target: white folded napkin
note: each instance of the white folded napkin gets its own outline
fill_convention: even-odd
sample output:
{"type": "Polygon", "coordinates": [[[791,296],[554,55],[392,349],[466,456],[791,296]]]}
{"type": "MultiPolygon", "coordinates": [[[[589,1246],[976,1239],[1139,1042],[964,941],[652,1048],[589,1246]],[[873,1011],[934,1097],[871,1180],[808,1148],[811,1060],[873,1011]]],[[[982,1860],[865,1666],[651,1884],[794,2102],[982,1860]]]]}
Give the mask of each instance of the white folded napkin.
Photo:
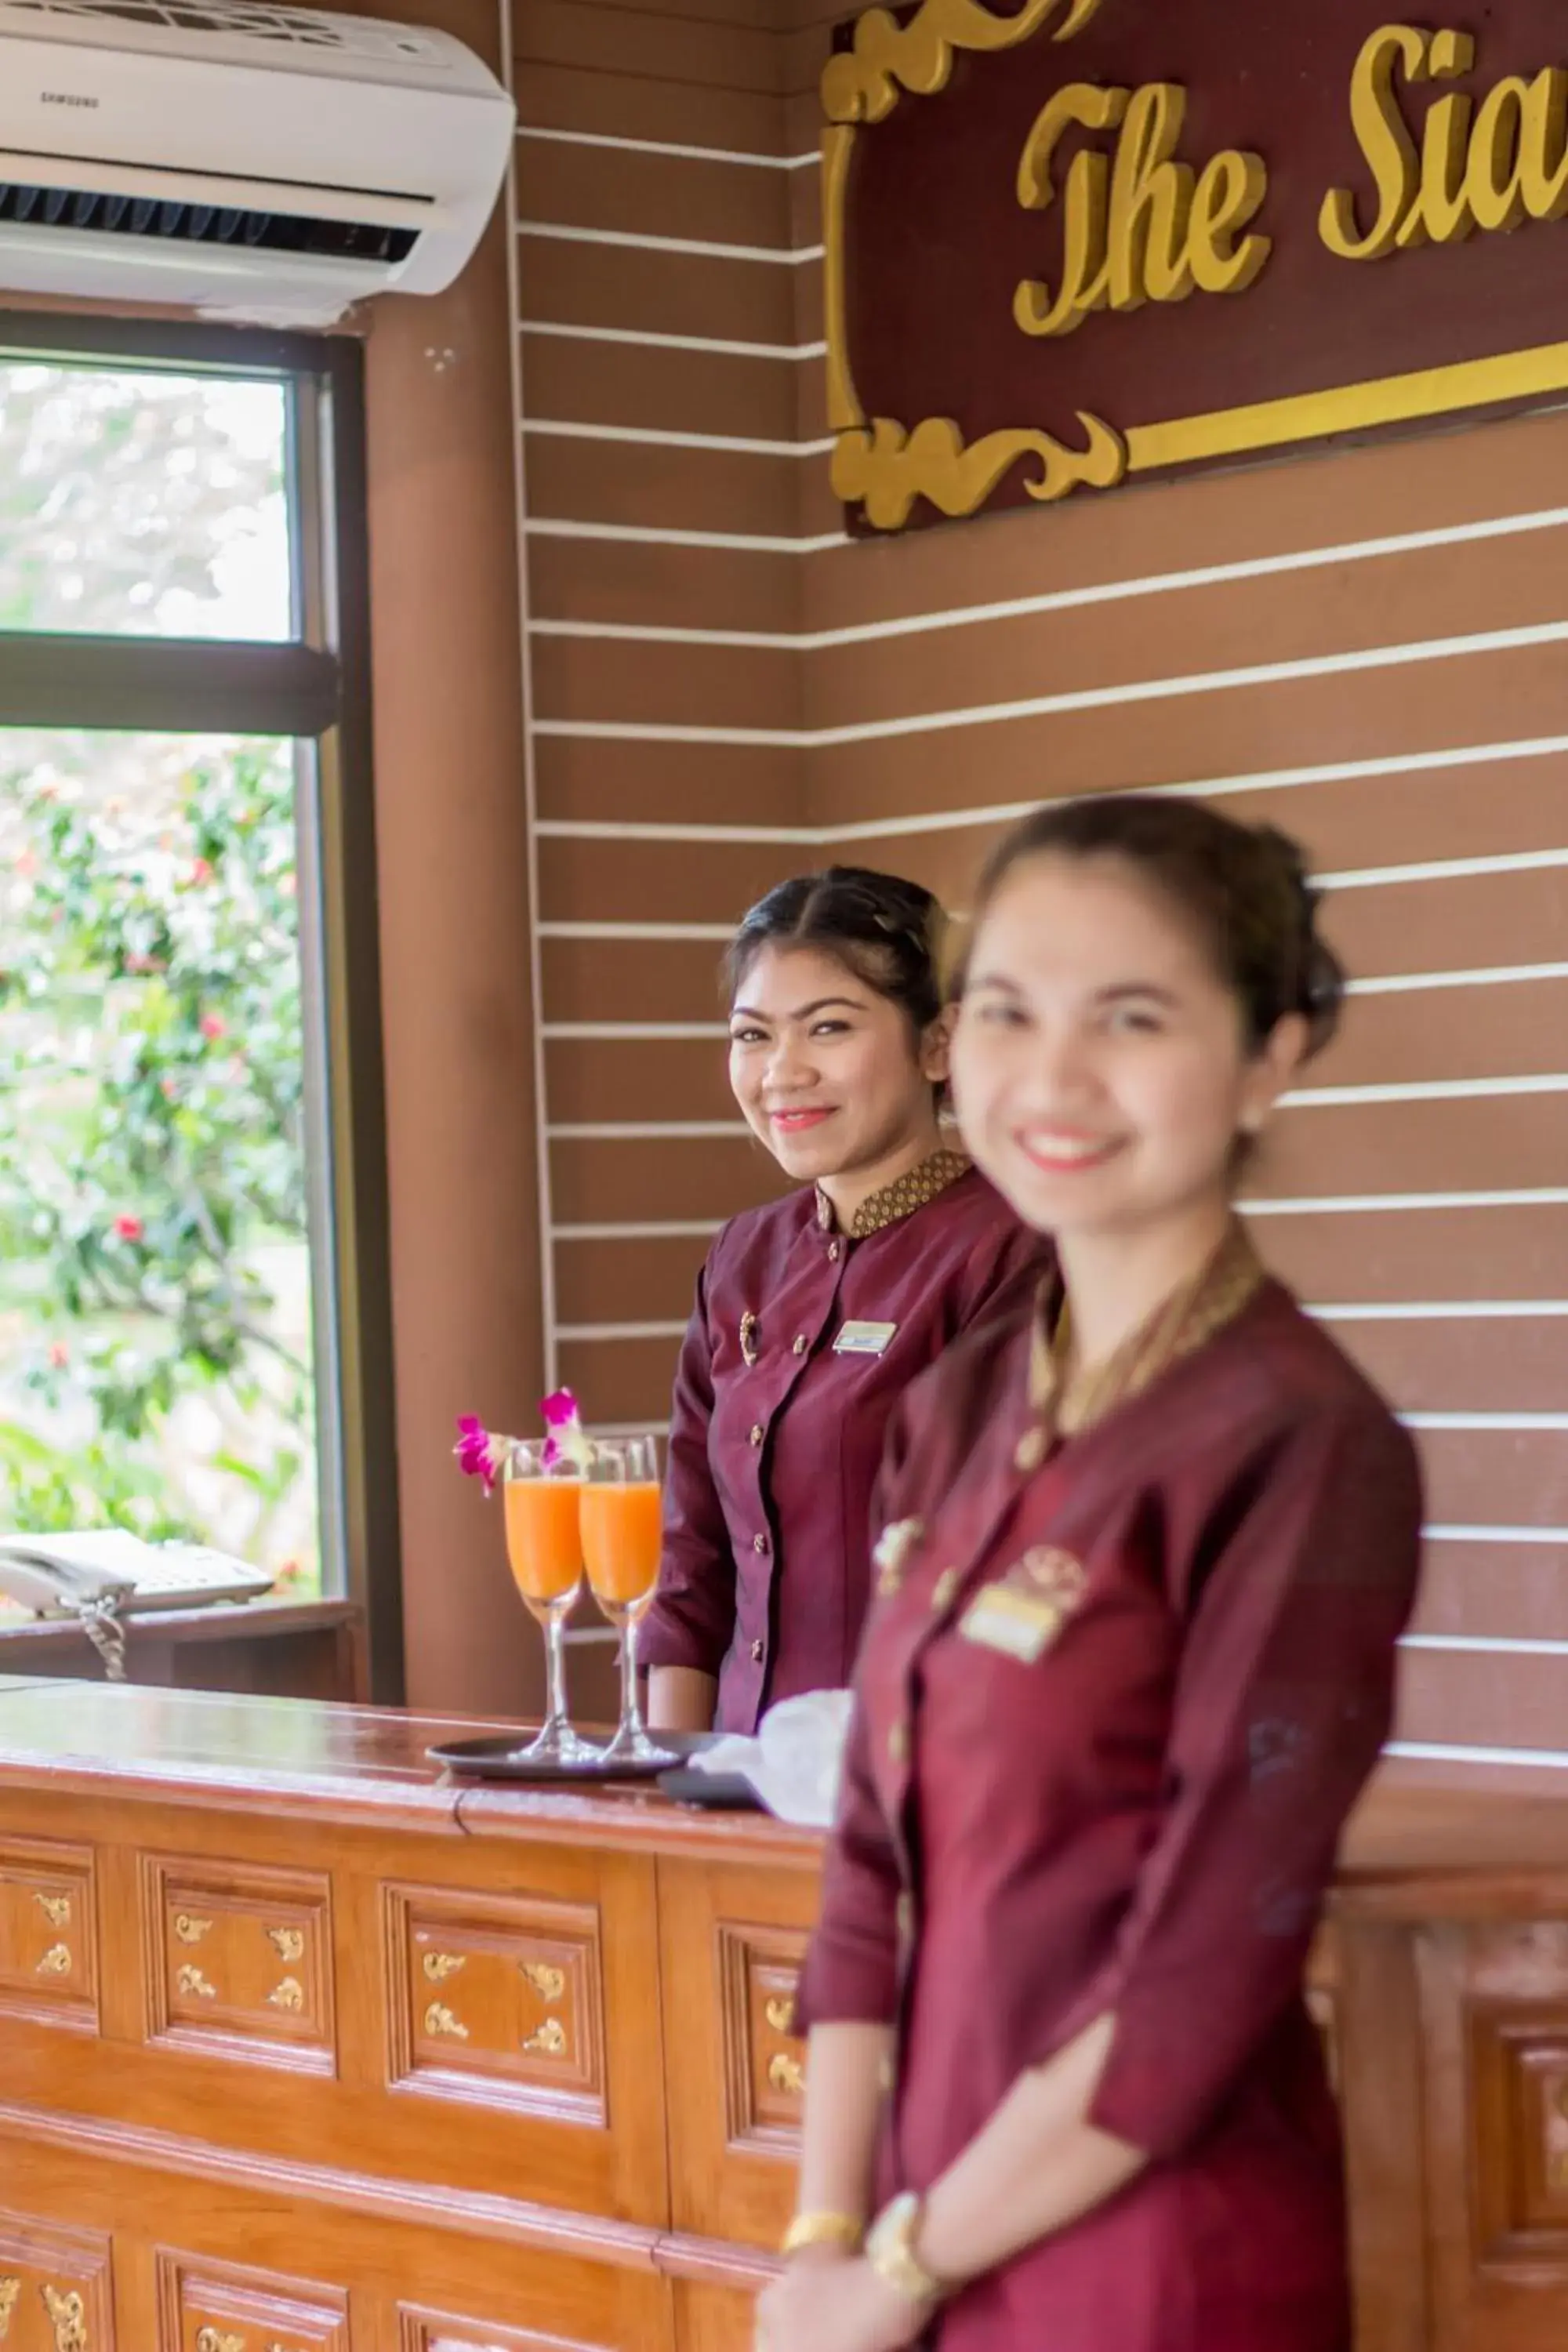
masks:
{"type": "Polygon", "coordinates": [[[711,1773],[740,1775],[749,1782],[763,1807],[777,1818],[799,1826],[826,1829],[833,1826],[853,1696],[847,1690],[827,1690],[803,1695],[778,1704],[762,1720],[756,1738],[731,1735],[689,1758],[691,1768],[711,1773]]]}

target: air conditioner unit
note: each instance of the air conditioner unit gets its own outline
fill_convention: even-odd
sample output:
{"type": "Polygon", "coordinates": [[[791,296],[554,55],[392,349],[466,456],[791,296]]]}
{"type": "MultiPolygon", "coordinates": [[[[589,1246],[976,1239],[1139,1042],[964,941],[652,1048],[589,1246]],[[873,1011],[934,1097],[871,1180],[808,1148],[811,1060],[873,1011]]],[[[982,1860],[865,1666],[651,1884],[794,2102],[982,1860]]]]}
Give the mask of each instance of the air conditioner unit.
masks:
{"type": "Polygon", "coordinates": [[[382,292],[436,293],[454,280],[479,240],[504,178],[515,121],[511,101],[484,65],[459,42],[438,31],[257,0],[0,0],[0,300],[5,293],[177,304],[212,316],[326,324],[356,301],[382,292]]]}

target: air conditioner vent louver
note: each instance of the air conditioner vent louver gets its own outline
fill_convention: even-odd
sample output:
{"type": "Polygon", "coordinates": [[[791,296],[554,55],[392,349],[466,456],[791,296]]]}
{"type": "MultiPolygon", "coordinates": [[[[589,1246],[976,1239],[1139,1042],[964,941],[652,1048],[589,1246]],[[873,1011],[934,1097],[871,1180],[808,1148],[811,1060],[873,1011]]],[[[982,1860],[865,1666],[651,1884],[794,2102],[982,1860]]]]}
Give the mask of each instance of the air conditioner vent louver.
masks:
{"type": "Polygon", "coordinates": [[[5,0],[0,14],[92,22],[116,19],[141,26],[192,32],[224,34],[265,42],[336,50],[349,56],[405,58],[434,66],[444,62],[437,47],[415,30],[279,5],[265,5],[265,0],[5,0]]]}
{"type": "Polygon", "coordinates": [[[42,186],[0,184],[0,220],[43,229],[87,230],[142,240],[242,247],[393,264],[406,258],[416,240],[416,232],[366,223],[310,218],[279,213],[42,186]]]}

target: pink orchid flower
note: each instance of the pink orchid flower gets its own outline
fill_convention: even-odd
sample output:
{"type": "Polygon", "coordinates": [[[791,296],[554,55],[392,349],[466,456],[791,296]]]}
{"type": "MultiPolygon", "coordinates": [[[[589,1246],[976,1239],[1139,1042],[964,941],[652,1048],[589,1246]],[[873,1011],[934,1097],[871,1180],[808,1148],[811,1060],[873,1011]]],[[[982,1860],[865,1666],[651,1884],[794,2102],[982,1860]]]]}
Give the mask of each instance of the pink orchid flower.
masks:
{"type": "Polygon", "coordinates": [[[462,1475],[482,1478],[486,1496],[490,1494],[500,1474],[497,1443],[476,1415],[464,1415],[458,1420],[458,1441],[453,1450],[462,1475]]]}
{"type": "Polygon", "coordinates": [[[559,1462],[569,1461],[580,1469],[586,1469],[593,1458],[593,1445],[583,1429],[576,1398],[569,1389],[562,1388],[542,1401],[541,1410],[548,1433],[542,1457],[545,1468],[553,1468],[559,1462]]]}

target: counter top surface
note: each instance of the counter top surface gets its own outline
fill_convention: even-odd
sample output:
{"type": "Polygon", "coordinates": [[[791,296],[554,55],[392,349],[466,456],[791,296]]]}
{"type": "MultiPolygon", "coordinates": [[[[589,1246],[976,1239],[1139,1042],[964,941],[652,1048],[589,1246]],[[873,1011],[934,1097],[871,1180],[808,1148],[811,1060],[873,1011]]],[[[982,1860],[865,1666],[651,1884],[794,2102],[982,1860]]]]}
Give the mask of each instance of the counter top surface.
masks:
{"type": "MultiPolygon", "coordinates": [[[[579,1793],[456,1780],[426,1755],[435,1742],[520,1726],[307,1701],[0,1675],[0,1783],[230,1806],[237,1797],[264,1800],[279,1811],[481,1834],[749,1860],[773,1866],[815,1867],[821,1840],[760,1814],[712,1812],[670,1801],[647,1784],[579,1793]]],[[[1511,1773],[1487,1785],[1395,1764],[1384,1767],[1351,1822],[1342,1855],[1341,1889],[1447,1877],[1498,1879],[1514,1874],[1568,1873],[1568,1790],[1535,1773],[1511,1773]]]]}
{"type": "Polygon", "coordinates": [[[229,1806],[238,1798],[262,1799],[279,1811],[449,1829],[456,1834],[507,1835],[625,1848],[689,1851],[718,1859],[736,1852],[776,1864],[815,1866],[819,1838],[759,1814],[711,1811],[670,1801],[647,1783],[575,1792],[457,1780],[427,1758],[430,1745],[468,1736],[527,1728],[503,1722],[290,1699],[0,1675],[0,1782],[229,1806]]]}

